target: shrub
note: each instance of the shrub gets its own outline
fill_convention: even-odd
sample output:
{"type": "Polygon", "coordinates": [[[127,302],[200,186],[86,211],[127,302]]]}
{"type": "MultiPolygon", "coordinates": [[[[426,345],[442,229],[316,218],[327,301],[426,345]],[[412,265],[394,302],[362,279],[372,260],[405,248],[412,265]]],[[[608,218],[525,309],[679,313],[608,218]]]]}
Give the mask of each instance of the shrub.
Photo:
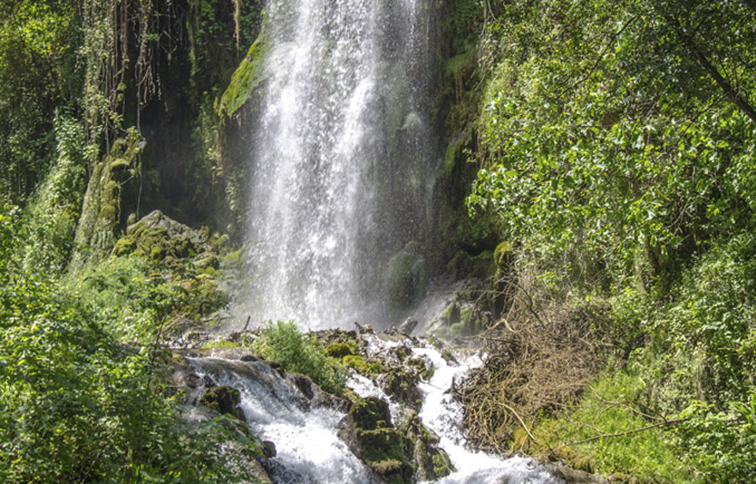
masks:
{"type": "Polygon", "coordinates": [[[314,337],[303,335],[294,322],[279,321],[275,323],[270,322],[261,329],[260,334],[254,344],[255,350],[268,359],[282,365],[286,371],[301,373],[309,377],[324,390],[336,394],[343,394],[345,387],[346,375],[345,371],[334,358],[328,357],[325,352],[318,344],[314,337]]]}
{"type": "Polygon", "coordinates": [[[158,362],[152,351],[125,349],[99,325],[101,315],[80,304],[77,298],[57,292],[57,285],[39,276],[1,273],[4,290],[0,294],[0,481],[9,483],[80,482],[233,482],[253,479],[243,464],[258,454],[257,441],[224,418],[200,422],[183,420],[180,406],[164,396],[159,381],[152,375],[158,362]]]}

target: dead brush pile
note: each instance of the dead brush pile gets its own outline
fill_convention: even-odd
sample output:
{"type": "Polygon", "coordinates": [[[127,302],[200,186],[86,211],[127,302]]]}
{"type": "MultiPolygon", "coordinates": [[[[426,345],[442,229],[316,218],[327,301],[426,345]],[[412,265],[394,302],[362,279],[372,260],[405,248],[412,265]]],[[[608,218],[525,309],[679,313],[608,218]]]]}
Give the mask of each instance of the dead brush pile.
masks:
{"type": "Polygon", "coordinates": [[[601,327],[600,320],[605,317],[605,309],[597,306],[572,307],[563,305],[537,311],[529,306],[515,304],[500,322],[488,331],[485,338],[485,350],[488,355],[483,366],[471,372],[457,390],[465,408],[464,424],[470,441],[479,448],[506,454],[514,447],[521,448],[526,439],[531,438],[529,429],[537,418],[576,401],[584,389],[601,368],[603,363],[594,341],[598,340],[596,327],[601,327]]]}

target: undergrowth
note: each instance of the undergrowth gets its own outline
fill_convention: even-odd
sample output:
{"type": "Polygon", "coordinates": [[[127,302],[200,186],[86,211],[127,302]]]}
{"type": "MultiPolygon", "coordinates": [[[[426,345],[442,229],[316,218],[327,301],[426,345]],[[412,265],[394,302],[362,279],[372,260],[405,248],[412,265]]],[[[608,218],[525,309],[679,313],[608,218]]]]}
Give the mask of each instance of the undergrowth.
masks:
{"type": "Polygon", "coordinates": [[[281,364],[286,371],[301,373],[309,377],[325,391],[339,395],[344,393],[346,386],[346,371],[335,358],[327,356],[324,350],[317,342],[314,336],[303,334],[293,321],[284,322],[279,321],[275,323],[269,322],[261,330],[253,346],[256,351],[267,359],[281,364]]]}
{"type": "Polygon", "coordinates": [[[695,482],[688,463],[683,461],[676,449],[677,437],[663,428],[669,421],[645,414],[635,402],[645,387],[645,383],[638,375],[621,370],[608,372],[588,387],[583,397],[568,410],[553,418],[543,419],[534,430],[537,450],[582,469],[607,475],[612,475],[623,480],[631,476],[642,482],[667,483],[695,482]]]}

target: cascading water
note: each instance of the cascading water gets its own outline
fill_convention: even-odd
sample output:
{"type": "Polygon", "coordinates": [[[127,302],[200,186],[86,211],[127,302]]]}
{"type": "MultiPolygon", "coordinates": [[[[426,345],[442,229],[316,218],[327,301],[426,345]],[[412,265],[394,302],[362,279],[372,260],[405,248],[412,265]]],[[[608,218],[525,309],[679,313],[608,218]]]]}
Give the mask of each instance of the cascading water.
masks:
{"type": "MultiPolygon", "coordinates": [[[[248,233],[250,280],[240,311],[259,321],[292,319],[309,330],[351,325],[354,320],[380,326],[394,316],[385,301],[392,291],[385,279],[394,259],[412,252],[427,237],[428,202],[435,162],[429,109],[430,25],[435,0],[270,0],[264,34],[266,83],[253,138],[248,233]]],[[[341,436],[345,413],[331,406],[316,405],[304,391],[265,363],[203,358],[193,362],[198,373],[209,374],[217,383],[239,388],[246,420],[257,436],[274,441],[278,453],[267,470],[276,484],[382,483],[363,458],[358,458],[341,436]]],[[[440,446],[446,448],[457,471],[435,482],[446,484],[558,483],[563,481],[526,458],[503,460],[466,451],[460,427],[461,408],[443,393],[466,367],[447,364],[436,349],[413,350],[437,370],[432,380],[419,385],[424,398],[420,418],[441,437],[440,446]]],[[[357,394],[375,393],[403,418],[411,413],[385,395],[372,380],[354,374],[350,384],[357,394]]],[[[368,343],[380,351],[392,346],[376,336],[368,343]]]]}
{"type": "MultiPolygon", "coordinates": [[[[275,484],[378,484],[382,482],[363,461],[356,457],[341,437],[342,421],[346,414],[326,402],[316,387],[304,388],[289,376],[285,378],[265,362],[248,362],[215,358],[200,358],[191,361],[198,373],[209,376],[218,384],[232,386],[240,390],[242,408],[249,426],[258,437],[275,442],[277,454],[271,461],[269,474],[275,484]]],[[[437,349],[429,346],[410,348],[416,357],[423,358],[434,371],[430,380],[420,382],[419,387],[423,398],[419,416],[425,427],[440,436],[439,446],[447,452],[457,472],[431,482],[438,484],[564,484],[565,480],[560,475],[530,459],[519,457],[503,459],[467,450],[462,431],[462,407],[448,393],[455,378],[460,378],[467,370],[481,363],[477,356],[467,357],[458,353],[459,364],[448,362],[437,349]]],[[[364,398],[375,397],[388,401],[395,421],[408,411],[389,396],[369,378],[354,374],[348,384],[354,392],[364,398]]],[[[411,342],[387,342],[376,336],[365,339],[368,353],[377,355],[411,342]]]]}
{"type": "Polygon", "coordinates": [[[387,259],[410,241],[423,237],[428,174],[432,163],[426,95],[428,14],[425,0],[272,0],[268,7],[266,70],[268,82],[254,140],[250,212],[248,232],[252,281],[243,309],[256,320],[293,319],[311,328],[343,326],[355,320],[379,322],[385,317],[382,280],[387,259]]]}

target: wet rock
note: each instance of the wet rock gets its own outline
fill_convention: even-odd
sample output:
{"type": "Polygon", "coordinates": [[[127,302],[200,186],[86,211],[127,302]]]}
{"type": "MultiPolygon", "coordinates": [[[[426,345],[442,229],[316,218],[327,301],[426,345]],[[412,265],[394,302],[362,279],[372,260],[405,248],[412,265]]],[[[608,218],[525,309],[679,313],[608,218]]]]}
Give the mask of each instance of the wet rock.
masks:
{"type": "Polygon", "coordinates": [[[240,406],[241,400],[239,390],[226,386],[210,387],[199,400],[201,404],[221,414],[227,414],[237,418],[242,421],[246,421],[244,414],[240,406]]]}
{"type": "Polygon", "coordinates": [[[356,426],[352,417],[351,414],[347,414],[338,424],[338,436],[346,445],[351,452],[360,459],[364,460],[361,448],[355,434],[356,430],[356,426]]]}
{"type": "Polygon", "coordinates": [[[425,262],[420,250],[419,244],[411,241],[403,250],[390,259],[385,278],[386,291],[389,307],[396,313],[400,313],[418,304],[425,296],[425,262]]]}
{"type": "Polygon", "coordinates": [[[202,386],[202,379],[192,371],[185,367],[176,368],[172,376],[172,381],[174,385],[180,388],[184,388],[195,389],[202,386]]]}
{"type": "Polygon", "coordinates": [[[434,481],[450,474],[455,470],[447,453],[439,446],[440,438],[434,433],[423,425],[417,414],[413,412],[402,429],[409,445],[407,451],[416,466],[416,477],[418,481],[434,481]]]}
{"type": "Polygon", "coordinates": [[[417,326],[418,324],[418,320],[412,317],[408,317],[399,327],[399,331],[406,335],[410,335],[417,326]]]}
{"type": "Polygon", "coordinates": [[[425,334],[447,339],[463,336],[473,336],[483,331],[493,323],[494,317],[492,310],[496,292],[490,290],[485,282],[478,280],[468,280],[459,288],[455,291],[452,298],[442,311],[429,322],[424,329],[425,334]]]}
{"type": "Polygon", "coordinates": [[[300,391],[303,397],[307,400],[308,404],[311,408],[319,408],[324,407],[331,408],[346,412],[350,406],[350,402],[344,398],[325,392],[307,376],[297,373],[285,373],[285,380],[300,391]]]}
{"type": "Polygon", "coordinates": [[[263,441],[262,444],[263,455],[267,458],[272,458],[276,456],[277,455],[277,451],[275,445],[272,441],[263,441]]]}
{"type": "Polygon", "coordinates": [[[265,484],[274,484],[263,464],[260,462],[253,460],[250,464],[251,468],[250,470],[255,479],[254,483],[265,484]]]}

